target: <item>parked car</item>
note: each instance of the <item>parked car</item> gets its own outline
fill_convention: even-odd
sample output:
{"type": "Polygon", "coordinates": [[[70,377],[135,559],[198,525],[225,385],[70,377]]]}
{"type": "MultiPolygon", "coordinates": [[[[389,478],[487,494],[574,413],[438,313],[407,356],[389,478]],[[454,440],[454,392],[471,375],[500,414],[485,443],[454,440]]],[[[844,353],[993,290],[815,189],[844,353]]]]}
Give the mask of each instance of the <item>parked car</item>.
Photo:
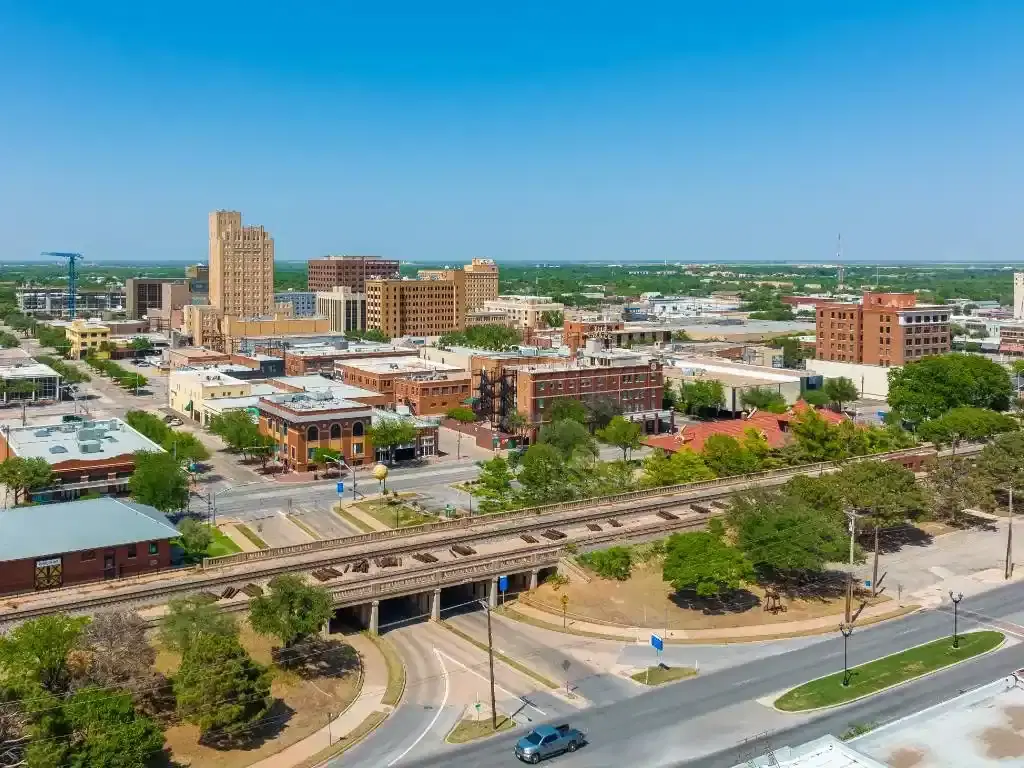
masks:
{"type": "Polygon", "coordinates": [[[574,752],[580,747],[586,744],[586,739],[584,734],[566,724],[555,726],[538,726],[517,742],[514,752],[517,758],[523,761],[533,764],[539,763],[542,759],[566,752],[574,752]]]}
{"type": "Polygon", "coordinates": [[[164,416],[164,422],[169,426],[182,426],[183,422],[180,418],[170,415],[164,416]]]}

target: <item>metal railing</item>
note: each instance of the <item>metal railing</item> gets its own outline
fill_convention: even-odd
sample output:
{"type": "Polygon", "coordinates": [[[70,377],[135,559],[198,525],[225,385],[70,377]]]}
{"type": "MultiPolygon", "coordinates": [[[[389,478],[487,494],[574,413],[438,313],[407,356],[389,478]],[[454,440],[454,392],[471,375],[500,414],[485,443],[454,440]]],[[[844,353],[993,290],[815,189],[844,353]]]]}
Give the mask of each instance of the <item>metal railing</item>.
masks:
{"type": "MultiPolygon", "coordinates": [[[[203,559],[202,566],[204,570],[237,564],[333,549],[345,548],[363,544],[410,537],[447,530],[462,530],[509,520],[524,519],[559,512],[651,498],[673,496],[692,491],[728,487],[795,475],[831,471],[837,467],[838,462],[818,462],[740,475],[723,477],[710,480],[626,492],[608,496],[588,498],[508,511],[361,534],[203,559]]],[[[892,452],[851,458],[847,462],[863,460],[890,460],[934,453],[929,443],[921,446],[892,452]]],[[[959,453],[969,452],[965,446],[960,446],[959,453]]]]}

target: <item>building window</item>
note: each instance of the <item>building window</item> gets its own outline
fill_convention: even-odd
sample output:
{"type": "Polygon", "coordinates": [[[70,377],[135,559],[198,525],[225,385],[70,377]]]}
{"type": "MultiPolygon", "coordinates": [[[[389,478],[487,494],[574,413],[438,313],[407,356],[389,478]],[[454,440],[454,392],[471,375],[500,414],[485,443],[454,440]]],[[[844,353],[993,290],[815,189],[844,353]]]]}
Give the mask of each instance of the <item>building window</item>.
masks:
{"type": "Polygon", "coordinates": [[[315,441],[319,440],[319,433],[318,428],[314,425],[307,428],[307,441],[315,441]]]}
{"type": "Polygon", "coordinates": [[[127,556],[130,560],[136,558],[136,545],[132,544],[127,547],[127,556]]]}
{"type": "Polygon", "coordinates": [[[357,443],[353,443],[353,453],[356,455],[363,455],[364,447],[362,442],[357,443]]]}
{"type": "Polygon", "coordinates": [[[149,555],[154,555],[158,554],[158,544],[155,542],[150,542],[148,545],[148,551],[149,555]]]}
{"type": "Polygon", "coordinates": [[[96,557],[95,550],[86,550],[81,553],[81,561],[90,561],[95,560],[96,557]]]}
{"type": "Polygon", "coordinates": [[[341,438],[341,425],[336,423],[331,425],[330,430],[330,439],[337,439],[341,438]]]}

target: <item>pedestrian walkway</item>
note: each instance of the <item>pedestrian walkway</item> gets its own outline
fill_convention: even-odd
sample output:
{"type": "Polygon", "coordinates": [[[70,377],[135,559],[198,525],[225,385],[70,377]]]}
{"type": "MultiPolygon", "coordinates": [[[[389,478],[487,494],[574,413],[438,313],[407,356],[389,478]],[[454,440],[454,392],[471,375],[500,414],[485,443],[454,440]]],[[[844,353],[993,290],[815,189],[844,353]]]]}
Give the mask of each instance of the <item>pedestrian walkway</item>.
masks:
{"type": "Polygon", "coordinates": [[[217,528],[235,543],[244,552],[260,551],[258,547],[237,529],[233,522],[219,522],[217,528]]]}
{"type": "MultiPolygon", "coordinates": [[[[356,519],[375,531],[391,530],[391,527],[381,522],[359,509],[356,505],[349,503],[342,503],[341,507],[344,512],[356,519]]],[[[371,496],[370,499],[376,498],[371,496]]]]}
{"type": "MultiPolygon", "coordinates": [[[[571,617],[567,623],[568,631],[644,643],[649,642],[652,632],[660,635],[668,641],[692,643],[717,643],[754,641],[813,634],[834,630],[841,618],[841,613],[797,621],[710,629],[670,629],[666,632],[664,628],[636,627],[591,622],[571,617]]],[[[865,607],[856,620],[859,625],[869,624],[906,614],[921,607],[917,605],[900,606],[891,602],[865,607]]],[[[515,611],[532,619],[550,624],[552,629],[559,630],[561,626],[562,616],[534,606],[522,601],[514,602],[515,611]]]]}
{"type": "Polygon", "coordinates": [[[362,665],[362,685],[357,697],[347,709],[322,728],[304,739],[293,744],[276,754],[252,764],[249,768],[290,768],[310,759],[332,746],[346,739],[363,724],[366,719],[375,712],[389,713],[393,708],[382,703],[383,697],[387,688],[388,676],[386,660],[377,646],[362,634],[345,636],[344,640],[358,651],[362,665]]]}

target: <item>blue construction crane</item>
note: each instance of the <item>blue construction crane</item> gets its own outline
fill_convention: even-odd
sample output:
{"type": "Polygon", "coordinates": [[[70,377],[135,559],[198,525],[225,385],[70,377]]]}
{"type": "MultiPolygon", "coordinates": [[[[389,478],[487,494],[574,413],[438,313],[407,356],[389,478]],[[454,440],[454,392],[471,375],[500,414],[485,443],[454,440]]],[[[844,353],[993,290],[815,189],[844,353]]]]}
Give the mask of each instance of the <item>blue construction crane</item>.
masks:
{"type": "Polygon", "coordinates": [[[68,260],[68,285],[69,297],[68,302],[69,318],[73,320],[76,316],[77,282],[77,273],[76,262],[83,260],[83,255],[79,253],[61,252],[44,252],[40,255],[68,260]]]}

